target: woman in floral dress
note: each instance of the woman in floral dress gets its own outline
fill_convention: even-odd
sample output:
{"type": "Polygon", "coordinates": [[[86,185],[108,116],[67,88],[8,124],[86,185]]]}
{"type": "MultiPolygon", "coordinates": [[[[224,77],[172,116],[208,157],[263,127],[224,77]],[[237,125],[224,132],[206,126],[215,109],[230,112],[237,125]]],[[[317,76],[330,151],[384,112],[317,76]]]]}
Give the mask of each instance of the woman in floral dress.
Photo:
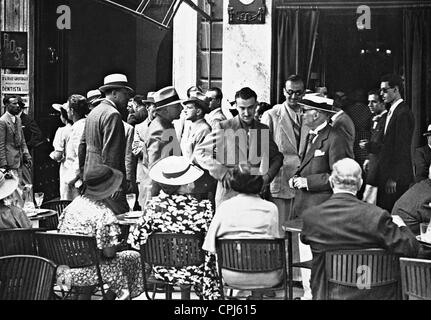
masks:
{"type": "MultiPolygon", "coordinates": [[[[203,171],[189,163],[187,159],[183,157],[172,156],[161,160],[152,167],[149,174],[152,179],[161,185],[162,190],[159,195],[154,197],[149,201],[144,215],[130,230],[128,242],[134,247],[138,249],[140,245],[145,244],[149,236],[154,232],[193,234],[197,233],[206,234],[213,215],[213,209],[209,200],[198,201],[192,194],[194,183],[202,175],[203,171]]],[[[220,293],[217,281],[215,258],[214,254],[206,253],[205,263],[199,266],[193,266],[181,268],[166,268],[154,265],[153,270],[155,278],[181,286],[194,286],[196,294],[204,299],[212,300],[220,298],[220,293]]]]}
{"type": "MultiPolygon", "coordinates": [[[[128,292],[132,298],[142,294],[143,288],[142,270],[139,252],[130,250],[116,252],[116,246],[120,244],[118,238],[121,233],[117,219],[112,210],[105,205],[104,200],[114,193],[120,186],[122,182],[122,173],[105,165],[98,165],[84,177],[85,189],[84,194],[75,198],[71,204],[65,209],[59,220],[59,233],[95,236],[98,248],[103,251],[103,261],[100,266],[103,280],[118,297],[128,292]]],[[[71,286],[87,287],[97,283],[97,275],[94,267],[76,268],[67,270],[71,286]]],[[[86,292],[83,298],[88,298],[90,292],[86,292]]],[[[66,275],[60,274],[58,274],[66,279],[66,275]]]]}

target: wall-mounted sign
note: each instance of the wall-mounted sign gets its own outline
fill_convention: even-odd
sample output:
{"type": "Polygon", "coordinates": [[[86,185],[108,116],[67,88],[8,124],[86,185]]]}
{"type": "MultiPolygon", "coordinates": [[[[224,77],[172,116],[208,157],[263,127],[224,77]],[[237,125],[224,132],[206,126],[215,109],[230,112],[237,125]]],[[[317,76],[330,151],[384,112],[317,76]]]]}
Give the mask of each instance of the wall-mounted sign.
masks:
{"type": "Polygon", "coordinates": [[[27,42],[28,44],[27,36],[27,32],[1,32],[0,60],[2,68],[17,69],[27,69],[27,42]]]}
{"type": "Polygon", "coordinates": [[[265,12],[266,14],[265,0],[229,0],[228,11],[230,24],[265,24],[265,12]]]}
{"type": "Polygon", "coordinates": [[[1,77],[1,93],[6,94],[28,94],[29,92],[29,77],[28,75],[20,74],[2,74],[1,77]]]}

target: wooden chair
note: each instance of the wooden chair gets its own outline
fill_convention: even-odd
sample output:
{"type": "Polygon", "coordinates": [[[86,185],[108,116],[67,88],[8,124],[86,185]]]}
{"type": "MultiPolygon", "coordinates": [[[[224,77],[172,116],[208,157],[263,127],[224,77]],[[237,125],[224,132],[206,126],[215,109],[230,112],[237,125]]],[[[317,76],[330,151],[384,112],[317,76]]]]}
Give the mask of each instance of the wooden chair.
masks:
{"type": "Polygon", "coordinates": [[[13,255],[0,257],[0,300],[48,300],[52,299],[52,292],[56,271],[56,265],[51,261],[41,257],[29,255],[13,255]]]}
{"type": "Polygon", "coordinates": [[[222,294],[222,298],[225,299],[224,288],[231,289],[244,289],[259,292],[277,291],[284,290],[284,299],[287,300],[288,296],[287,287],[288,289],[287,280],[288,282],[285,248],[285,243],[284,239],[245,239],[217,239],[216,243],[219,283],[222,294]],[[244,273],[265,273],[275,271],[280,271],[282,276],[280,284],[275,287],[259,288],[255,288],[251,286],[249,288],[230,286],[226,285],[223,280],[223,269],[244,273]]]}
{"type": "MultiPolygon", "coordinates": [[[[39,250],[39,255],[54,261],[58,266],[66,266],[70,268],[74,268],[95,267],[98,281],[93,285],[95,290],[98,288],[101,291],[103,298],[106,298],[106,291],[103,284],[103,280],[100,267],[101,251],[98,249],[95,237],[80,235],[75,235],[54,233],[36,232],[36,238],[39,250]]],[[[71,293],[79,293],[81,288],[75,286],[66,294],[62,293],[62,298],[66,300],[71,293]]]]}
{"type": "Polygon", "coordinates": [[[33,228],[26,229],[18,228],[16,229],[6,229],[0,230],[0,256],[15,255],[37,255],[37,248],[35,238],[35,234],[37,231],[41,231],[44,229],[31,229],[33,228]]]}
{"type": "Polygon", "coordinates": [[[172,286],[175,284],[155,279],[153,275],[147,271],[146,265],[149,265],[151,271],[153,266],[161,266],[167,268],[173,267],[180,268],[191,266],[198,266],[204,263],[205,259],[205,254],[202,248],[203,240],[203,236],[199,234],[187,234],[165,233],[154,233],[150,235],[145,244],[140,246],[141,257],[143,273],[144,288],[147,299],[153,300],[156,292],[161,292],[156,288],[164,285],[164,290],[160,291],[166,293],[166,300],[172,299],[172,286]],[[153,296],[150,298],[148,285],[153,285],[153,296]]]}
{"type": "Polygon", "coordinates": [[[58,226],[59,220],[59,216],[62,214],[63,210],[73,201],[67,200],[53,200],[45,202],[41,205],[42,210],[43,209],[48,209],[57,211],[57,214],[40,221],[39,226],[47,230],[56,230],[58,226]]]}
{"type": "Polygon", "coordinates": [[[389,300],[396,300],[400,298],[401,291],[399,265],[399,257],[391,254],[382,249],[365,249],[361,250],[348,250],[330,251],[325,253],[326,293],[326,300],[378,300],[382,299],[389,300]]]}
{"type": "Polygon", "coordinates": [[[402,293],[403,299],[408,300],[431,300],[431,260],[416,259],[410,258],[400,258],[401,281],[402,283],[402,293]]]}

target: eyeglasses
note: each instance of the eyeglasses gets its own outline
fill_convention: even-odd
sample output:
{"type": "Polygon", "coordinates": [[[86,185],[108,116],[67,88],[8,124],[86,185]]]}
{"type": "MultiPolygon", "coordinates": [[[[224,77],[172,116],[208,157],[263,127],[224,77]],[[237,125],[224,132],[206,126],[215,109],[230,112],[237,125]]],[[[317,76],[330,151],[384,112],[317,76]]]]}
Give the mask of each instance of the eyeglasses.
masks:
{"type": "Polygon", "coordinates": [[[291,90],[286,90],[286,93],[290,96],[294,95],[292,94],[301,95],[303,92],[303,90],[298,90],[294,91],[290,89],[291,90]]]}
{"type": "Polygon", "coordinates": [[[388,87],[390,88],[381,88],[380,91],[382,93],[387,93],[389,89],[395,89],[392,87],[388,87]]]}

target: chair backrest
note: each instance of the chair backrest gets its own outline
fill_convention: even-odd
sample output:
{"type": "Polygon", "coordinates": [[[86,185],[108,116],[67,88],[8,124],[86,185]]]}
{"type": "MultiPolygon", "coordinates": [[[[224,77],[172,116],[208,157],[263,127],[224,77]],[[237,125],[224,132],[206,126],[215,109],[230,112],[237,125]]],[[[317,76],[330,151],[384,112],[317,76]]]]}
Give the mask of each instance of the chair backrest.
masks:
{"type": "Polygon", "coordinates": [[[344,250],[330,251],[325,253],[326,289],[326,299],[330,300],[334,299],[359,300],[388,299],[399,299],[401,290],[400,282],[399,261],[399,257],[389,253],[382,249],[364,249],[362,250],[344,250]]]}
{"type": "Polygon", "coordinates": [[[205,255],[202,249],[203,239],[203,235],[199,234],[188,234],[166,233],[153,233],[148,238],[146,243],[140,247],[142,261],[152,265],[179,268],[189,266],[197,266],[205,262],[205,255]]]}
{"type": "Polygon", "coordinates": [[[403,299],[420,300],[431,300],[431,260],[427,260],[407,258],[400,258],[400,266],[402,286],[402,291],[403,299]]]}
{"type": "Polygon", "coordinates": [[[56,265],[51,261],[41,257],[29,255],[14,255],[8,256],[0,257],[0,300],[48,300],[52,298],[52,292],[56,271],[56,265]]]}
{"type": "Polygon", "coordinates": [[[284,239],[245,239],[217,239],[216,246],[217,256],[219,267],[228,270],[247,273],[248,272],[268,272],[286,269],[286,263],[285,244],[284,239]]]}
{"type": "Polygon", "coordinates": [[[63,211],[72,201],[68,200],[53,200],[45,202],[41,205],[41,208],[45,209],[49,209],[57,211],[57,214],[40,221],[39,223],[40,227],[50,230],[56,230],[58,226],[59,218],[63,211]]]}
{"type": "Polygon", "coordinates": [[[65,265],[71,268],[78,268],[99,265],[100,255],[100,250],[98,249],[95,237],[80,235],[75,235],[55,233],[36,232],[36,240],[39,250],[39,255],[49,259],[60,265],[65,265]]]}
{"type": "Polygon", "coordinates": [[[0,230],[0,256],[15,255],[37,255],[37,248],[35,238],[35,232],[43,230],[44,229],[26,229],[19,228],[15,229],[4,229],[0,230]]]}

